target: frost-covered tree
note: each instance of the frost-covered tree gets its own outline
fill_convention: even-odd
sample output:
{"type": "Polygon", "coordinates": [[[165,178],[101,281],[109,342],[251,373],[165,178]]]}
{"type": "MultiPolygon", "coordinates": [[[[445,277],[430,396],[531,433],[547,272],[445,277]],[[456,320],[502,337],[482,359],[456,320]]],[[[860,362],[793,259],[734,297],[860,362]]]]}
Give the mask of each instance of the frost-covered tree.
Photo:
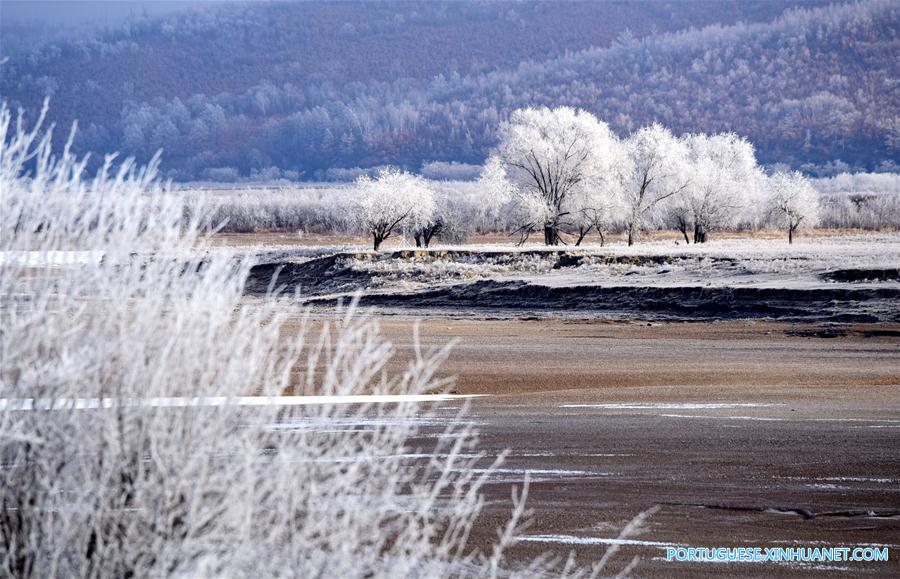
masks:
{"type": "Polygon", "coordinates": [[[383,242],[390,237],[401,224],[409,232],[419,232],[434,224],[436,206],[433,188],[424,178],[392,167],[381,170],[374,179],[364,175],[359,177],[356,182],[357,200],[354,210],[356,223],[373,237],[373,247],[377,251],[383,242]]]}
{"type": "Polygon", "coordinates": [[[757,190],[762,174],[757,164],[752,144],[732,132],[716,135],[690,134],[683,139],[688,151],[687,167],[690,171],[686,185],[679,193],[671,198],[669,205],[676,225],[688,243],[688,228],[693,227],[693,242],[705,243],[711,230],[734,227],[744,212],[758,200],[757,190]]]}
{"type": "Polygon", "coordinates": [[[513,186],[509,180],[502,162],[498,157],[492,156],[487,159],[478,179],[477,184],[479,194],[478,199],[478,213],[479,225],[482,230],[493,230],[497,231],[502,229],[501,224],[506,212],[504,209],[514,197],[515,191],[513,186]]]}
{"type": "Polygon", "coordinates": [[[420,227],[413,230],[412,235],[414,239],[416,247],[420,247],[428,248],[433,238],[440,235],[444,230],[445,223],[443,216],[437,216],[420,227]]]}
{"type": "Polygon", "coordinates": [[[575,245],[579,246],[592,230],[600,237],[601,245],[605,244],[605,232],[624,219],[623,200],[625,173],[629,165],[626,147],[617,139],[609,144],[598,163],[602,165],[599,176],[586,186],[578,186],[573,192],[568,202],[570,214],[566,221],[575,238],[575,245]]]}
{"type": "Polygon", "coordinates": [[[553,108],[528,108],[515,111],[508,122],[503,123],[499,130],[500,142],[493,155],[496,165],[489,165],[495,173],[498,165],[511,185],[525,221],[521,227],[524,232],[543,229],[545,245],[557,245],[560,240],[560,229],[573,212],[572,199],[579,191],[601,186],[612,150],[618,146],[618,141],[607,126],[590,113],[567,107],[553,108]]]}
{"type": "Polygon", "coordinates": [[[443,185],[437,185],[435,194],[436,208],[434,218],[423,227],[413,232],[413,236],[417,247],[429,247],[432,240],[436,237],[447,243],[459,244],[465,241],[472,233],[476,225],[473,217],[476,212],[467,200],[461,199],[453,189],[443,185]]]}
{"type": "Polygon", "coordinates": [[[575,246],[579,246],[593,229],[601,239],[601,246],[605,244],[605,232],[617,221],[622,205],[615,199],[599,195],[592,195],[586,191],[583,197],[576,196],[571,224],[575,240],[575,246]]]}
{"type": "Polygon", "coordinates": [[[658,124],[654,124],[638,130],[627,139],[628,159],[627,165],[623,169],[624,178],[623,199],[629,246],[633,244],[638,234],[651,222],[660,218],[659,204],[684,190],[689,182],[688,151],[684,142],[673,136],[669,130],[658,124]]]}
{"type": "Polygon", "coordinates": [[[794,235],[798,230],[813,227],[819,222],[819,194],[806,177],[798,172],[785,173],[779,172],[767,178],[767,213],[774,226],[787,230],[789,243],[793,242],[794,235]]]}

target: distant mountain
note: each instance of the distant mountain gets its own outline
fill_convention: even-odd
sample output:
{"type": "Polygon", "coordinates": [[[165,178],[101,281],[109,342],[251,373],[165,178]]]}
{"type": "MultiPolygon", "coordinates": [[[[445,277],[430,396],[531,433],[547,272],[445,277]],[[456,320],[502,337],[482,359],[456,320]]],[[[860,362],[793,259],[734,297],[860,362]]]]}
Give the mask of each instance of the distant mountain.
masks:
{"type": "Polygon", "coordinates": [[[135,19],[168,14],[180,11],[207,7],[227,0],[3,0],[0,10],[0,53],[8,55],[32,51],[49,42],[57,42],[73,38],[87,38],[101,31],[135,19]]]}
{"type": "Polygon", "coordinates": [[[494,141],[495,126],[518,106],[567,104],[592,110],[621,134],[658,119],[678,132],[733,130],[754,140],[762,159],[822,172],[838,160],[869,169],[890,168],[900,155],[900,97],[898,69],[900,5],[890,0],[872,0],[856,4],[756,1],[710,2],[307,2],[228,5],[164,17],[133,20],[120,29],[85,40],[53,42],[1,66],[0,93],[14,104],[33,109],[49,93],[53,118],[64,124],[78,117],[81,129],[76,145],[81,151],[117,150],[145,158],[161,147],[169,175],[184,180],[238,173],[244,175],[321,177],[325,169],[395,163],[417,169],[426,161],[481,162],[494,141]]]}

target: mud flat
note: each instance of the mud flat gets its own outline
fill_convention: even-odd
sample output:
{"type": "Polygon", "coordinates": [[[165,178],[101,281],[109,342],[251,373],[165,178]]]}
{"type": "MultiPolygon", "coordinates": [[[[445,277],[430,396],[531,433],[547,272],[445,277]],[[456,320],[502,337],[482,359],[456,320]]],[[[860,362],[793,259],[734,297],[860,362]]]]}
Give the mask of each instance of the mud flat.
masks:
{"type": "MultiPolygon", "coordinates": [[[[642,557],[637,576],[684,577],[718,573],[745,576],[891,576],[900,573],[900,365],[900,324],[843,325],[838,335],[821,325],[738,321],[654,324],[565,320],[456,320],[441,318],[421,321],[421,338],[425,345],[441,345],[452,337],[460,338],[443,371],[458,376],[457,392],[486,395],[471,402],[471,416],[482,432],[482,448],[491,456],[509,448],[509,458],[487,489],[488,512],[473,533],[477,541],[488,542],[509,511],[511,487],[531,476],[529,503],[534,512],[528,540],[514,548],[513,556],[525,558],[548,551],[565,557],[573,549],[581,562],[596,561],[615,540],[621,527],[639,512],[658,507],[640,534],[621,545],[620,566],[636,555],[642,557]],[[665,561],[665,546],[792,547],[887,545],[891,560],[887,563],[682,563],[665,561]]],[[[398,346],[399,360],[411,353],[410,319],[384,317],[381,328],[398,346]]]]}

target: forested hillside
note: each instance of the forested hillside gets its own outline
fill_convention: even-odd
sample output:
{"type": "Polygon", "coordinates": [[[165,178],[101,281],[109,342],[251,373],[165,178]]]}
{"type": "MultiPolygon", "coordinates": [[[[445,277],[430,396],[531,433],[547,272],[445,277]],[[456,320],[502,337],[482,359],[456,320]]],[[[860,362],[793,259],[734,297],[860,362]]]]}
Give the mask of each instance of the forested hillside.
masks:
{"type": "Polygon", "coordinates": [[[61,123],[80,120],[79,150],[118,150],[144,158],[163,147],[165,171],[178,180],[243,176],[321,178],[327,168],[399,164],[418,170],[425,161],[482,162],[495,139],[496,126],[516,108],[531,105],[571,105],[591,110],[621,134],[657,120],[679,132],[733,130],[755,142],[762,163],[782,162],[815,173],[827,173],[830,167],[895,168],[900,151],[900,104],[897,63],[900,6],[890,0],[872,0],[857,4],[844,4],[756,2],[614,2],[462,3],[403,2],[255,4],[212,8],[161,18],[139,20],[88,40],[58,42],[26,54],[14,53],[2,67],[2,95],[13,104],[33,109],[49,94],[53,118],[61,123]]]}

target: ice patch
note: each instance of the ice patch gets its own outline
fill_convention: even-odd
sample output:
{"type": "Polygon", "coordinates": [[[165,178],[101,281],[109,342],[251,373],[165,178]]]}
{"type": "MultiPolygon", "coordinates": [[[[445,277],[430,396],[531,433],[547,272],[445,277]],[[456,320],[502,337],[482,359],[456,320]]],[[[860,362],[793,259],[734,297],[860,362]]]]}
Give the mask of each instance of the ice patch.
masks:
{"type": "Polygon", "coordinates": [[[809,483],[805,485],[806,488],[818,490],[843,490],[848,487],[841,486],[831,483],[809,483]]]}
{"type": "Polygon", "coordinates": [[[522,475],[526,474],[540,476],[581,476],[586,477],[601,476],[614,476],[619,473],[601,472],[596,472],[576,470],[556,469],[509,468],[505,468],[482,469],[457,469],[463,472],[471,472],[477,474],[513,474],[522,475]]]}
{"type": "MultiPolygon", "coordinates": [[[[666,414],[661,414],[658,416],[677,418],[688,418],[707,419],[730,420],[759,421],[780,421],[803,422],[860,422],[883,423],[899,423],[899,421],[878,419],[835,418],[784,418],[760,416],[747,416],[741,415],[733,416],[711,415],[666,414]]],[[[867,426],[870,428],[883,428],[900,427],[900,424],[896,426],[890,425],[867,426]]]]}
{"type": "Polygon", "coordinates": [[[622,473],[573,470],[567,469],[531,468],[499,467],[495,468],[468,468],[456,467],[451,469],[451,472],[463,473],[487,477],[488,481],[493,484],[521,484],[527,476],[531,483],[546,482],[558,482],[562,480],[585,479],[618,476],[622,473]]]}
{"type": "Polygon", "coordinates": [[[820,477],[815,480],[827,481],[848,482],[872,482],[884,484],[887,484],[900,482],[896,479],[884,478],[851,477],[850,477],[820,477]]]}
{"type": "MultiPolygon", "coordinates": [[[[542,452],[514,453],[512,456],[524,458],[551,457],[558,457],[560,453],[556,452],[546,451],[542,452]]],[[[576,455],[579,457],[619,457],[636,456],[632,453],[579,453],[576,455]]]]}
{"type": "Polygon", "coordinates": [[[811,479],[806,477],[790,476],[783,476],[781,477],[772,477],[784,480],[809,481],[812,480],[826,482],[868,482],[882,484],[900,483],[900,480],[888,478],[876,478],[857,476],[816,477],[811,479]]]}
{"type": "MultiPolygon", "coordinates": [[[[342,432],[353,431],[358,432],[359,427],[399,427],[414,424],[418,426],[443,427],[447,424],[446,420],[442,420],[430,417],[409,417],[400,419],[394,418],[370,417],[354,417],[348,418],[326,417],[312,417],[291,419],[267,426],[270,430],[277,431],[281,430],[286,431],[313,430],[319,433],[326,432],[323,428],[330,427],[332,432],[342,432]]],[[[466,420],[455,423],[461,425],[477,425],[475,421],[466,420]]]]}
{"type": "Polygon", "coordinates": [[[694,410],[697,409],[717,409],[740,408],[784,406],[781,404],[745,403],[609,403],[607,404],[569,404],[561,405],[560,408],[588,408],[611,409],[645,409],[649,410],[658,409],[663,409],[667,410],[676,409],[694,410]]]}
{"type": "Polygon", "coordinates": [[[418,395],[358,395],[336,396],[268,396],[246,397],[165,397],[143,398],[50,398],[0,399],[0,411],[33,410],[91,409],[122,407],[176,407],[255,406],[303,406],[345,404],[374,404],[436,402],[473,398],[482,395],[420,394],[418,395]]]}
{"type": "MultiPolygon", "coordinates": [[[[900,420],[882,419],[873,419],[851,418],[818,418],[814,419],[807,419],[808,421],[819,422],[859,422],[882,423],[896,424],[900,427],[900,420]]],[[[890,426],[882,426],[886,428],[890,426]]]]}
{"type": "MultiPolygon", "coordinates": [[[[398,459],[403,460],[420,460],[443,459],[449,459],[449,455],[444,453],[440,454],[411,453],[400,454],[377,456],[355,456],[333,457],[323,457],[312,459],[305,462],[322,463],[336,463],[340,464],[347,463],[354,464],[352,463],[394,460],[398,459]]],[[[461,460],[482,458],[482,454],[460,453],[453,457],[461,460]]]]}
{"type": "Polygon", "coordinates": [[[767,417],[741,416],[720,416],[698,415],[668,414],[662,414],[659,416],[677,418],[692,418],[711,419],[734,420],[765,421],[783,421],[786,420],[781,418],[767,417]]]}
{"type": "Polygon", "coordinates": [[[548,534],[544,535],[528,535],[517,538],[517,541],[528,542],[559,543],[573,545],[633,545],[657,547],[661,549],[665,549],[671,547],[685,547],[686,545],[662,542],[615,538],[587,537],[559,534],[548,534]]]}

